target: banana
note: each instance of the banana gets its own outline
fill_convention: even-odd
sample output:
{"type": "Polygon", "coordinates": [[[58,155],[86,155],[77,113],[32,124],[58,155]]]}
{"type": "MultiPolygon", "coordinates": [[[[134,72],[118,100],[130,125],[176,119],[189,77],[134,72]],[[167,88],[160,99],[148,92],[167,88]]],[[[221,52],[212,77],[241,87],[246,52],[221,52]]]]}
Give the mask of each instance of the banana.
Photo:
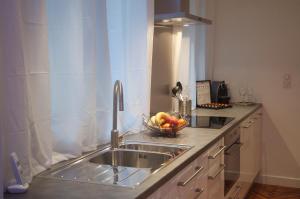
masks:
{"type": "Polygon", "coordinates": [[[151,120],[152,125],[156,125],[156,117],[154,116],[152,116],[150,120],[151,120]]]}
{"type": "Polygon", "coordinates": [[[164,112],[160,112],[156,114],[155,117],[155,121],[156,125],[161,126],[164,122],[165,124],[165,118],[169,117],[170,115],[164,112]]]}

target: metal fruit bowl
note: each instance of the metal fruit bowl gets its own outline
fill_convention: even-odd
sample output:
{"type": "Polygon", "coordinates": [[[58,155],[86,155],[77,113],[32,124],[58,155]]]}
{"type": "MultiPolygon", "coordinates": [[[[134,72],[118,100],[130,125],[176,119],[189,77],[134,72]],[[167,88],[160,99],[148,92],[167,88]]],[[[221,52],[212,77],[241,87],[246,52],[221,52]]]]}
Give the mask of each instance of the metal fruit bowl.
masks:
{"type": "Polygon", "coordinates": [[[188,121],[183,117],[177,114],[172,113],[171,115],[175,116],[179,119],[184,119],[185,121],[185,125],[177,127],[171,128],[162,128],[156,125],[153,125],[151,121],[151,117],[146,117],[148,116],[143,115],[143,125],[153,133],[159,136],[176,137],[177,133],[183,129],[187,126],[188,126],[188,121]]]}

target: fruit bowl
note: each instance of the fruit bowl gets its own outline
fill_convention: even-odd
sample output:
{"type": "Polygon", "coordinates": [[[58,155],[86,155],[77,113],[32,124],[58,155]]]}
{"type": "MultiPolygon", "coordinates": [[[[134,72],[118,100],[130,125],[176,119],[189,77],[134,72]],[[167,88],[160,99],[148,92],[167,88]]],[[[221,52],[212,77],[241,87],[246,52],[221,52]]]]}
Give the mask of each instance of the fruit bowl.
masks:
{"type": "Polygon", "coordinates": [[[171,113],[160,112],[155,115],[156,116],[148,117],[144,115],[143,123],[146,128],[147,128],[153,133],[159,136],[174,137],[176,137],[177,133],[188,125],[188,121],[183,117],[178,114],[172,113],[171,113]]]}

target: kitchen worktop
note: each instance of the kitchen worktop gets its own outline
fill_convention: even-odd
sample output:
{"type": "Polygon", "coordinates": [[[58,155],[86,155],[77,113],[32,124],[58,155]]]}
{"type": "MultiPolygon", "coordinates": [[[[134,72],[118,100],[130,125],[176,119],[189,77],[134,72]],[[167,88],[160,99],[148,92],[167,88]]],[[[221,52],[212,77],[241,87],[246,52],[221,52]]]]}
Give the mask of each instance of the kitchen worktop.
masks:
{"type": "Polygon", "coordinates": [[[124,199],[139,198],[145,198],[155,191],[162,185],[170,179],[183,168],[228,132],[239,124],[244,119],[259,108],[261,107],[261,104],[257,104],[252,106],[239,106],[235,105],[231,108],[218,110],[198,109],[194,110],[192,114],[204,116],[215,116],[234,117],[235,119],[221,129],[189,128],[183,129],[179,135],[175,138],[153,137],[149,131],[144,131],[140,133],[125,136],[125,140],[136,141],[142,141],[159,143],[182,144],[193,146],[190,150],[186,152],[169,164],[149,177],[140,185],[135,188],[129,188],[107,185],[103,185],[70,181],[65,181],[56,179],[38,178],[34,178],[27,193],[18,195],[6,194],[4,198],[17,198],[32,199],[41,198],[46,199],[53,198],[57,199],[94,198],[116,199],[120,198],[124,199]]]}

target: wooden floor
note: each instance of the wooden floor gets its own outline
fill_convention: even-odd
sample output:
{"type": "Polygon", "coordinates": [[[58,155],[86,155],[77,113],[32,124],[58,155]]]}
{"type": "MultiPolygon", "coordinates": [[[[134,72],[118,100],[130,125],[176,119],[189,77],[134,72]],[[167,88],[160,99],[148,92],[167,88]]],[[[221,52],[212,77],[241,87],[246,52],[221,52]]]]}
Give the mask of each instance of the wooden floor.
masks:
{"type": "Polygon", "coordinates": [[[254,184],[249,193],[246,199],[300,199],[300,188],[291,188],[275,186],[270,185],[254,184]]]}

